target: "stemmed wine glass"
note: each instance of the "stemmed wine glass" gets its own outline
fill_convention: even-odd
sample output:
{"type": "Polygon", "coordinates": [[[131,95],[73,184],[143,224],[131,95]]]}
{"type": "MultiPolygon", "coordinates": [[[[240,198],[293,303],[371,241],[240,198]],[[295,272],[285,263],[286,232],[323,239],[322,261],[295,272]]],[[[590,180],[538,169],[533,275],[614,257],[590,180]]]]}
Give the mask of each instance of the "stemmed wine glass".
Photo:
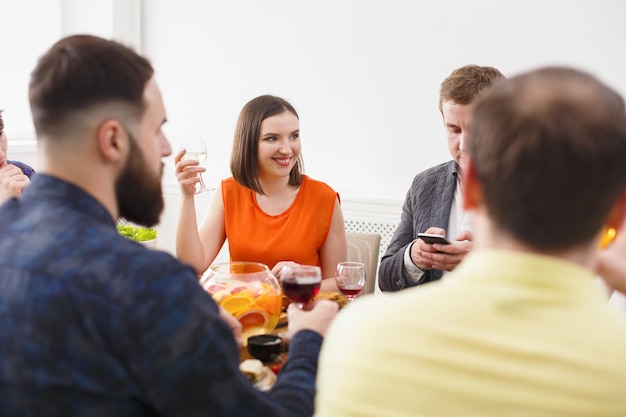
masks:
{"type": "MultiPolygon", "coordinates": [[[[199,137],[193,137],[195,138],[183,139],[180,144],[181,150],[186,150],[186,152],[182,158],[184,160],[194,160],[200,162],[204,162],[207,158],[207,148],[205,143],[203,139],[199,137]]],[[[201,173],[198,173],[199,181],[199,186],[195,193],[198,194],[210,191],[214,188],[208,188],[205,184],[201,173]]]]}
{"type": "Polygon", "coordinates": [[[365,285],[366,278],[365,265],[360,262],[340,262],[337,266],[337,274],[335,279],[338,289],[346,296],[348,304],[352,302],[357,294],[361,292],[365,285]]]}
{"type": "Polygon", "coordinates": [[[282,268],[280,275],[281,282],[285,295],[292,301],[297,303],[300,308],[306,303],[314,298],[320,290],[322,279],[321,268],[317,266],[301,265],[287,265],[282,268]]]}

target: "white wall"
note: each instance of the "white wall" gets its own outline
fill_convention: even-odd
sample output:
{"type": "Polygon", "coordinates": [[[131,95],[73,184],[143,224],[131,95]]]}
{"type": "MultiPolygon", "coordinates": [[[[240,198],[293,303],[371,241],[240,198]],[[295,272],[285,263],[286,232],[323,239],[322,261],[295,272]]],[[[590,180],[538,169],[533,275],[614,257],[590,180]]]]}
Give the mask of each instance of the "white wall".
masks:
{"type": "Polygon", "coordinates": [[[494,0],[445,0],[422,2],[411,0],[331,0],[301,1],[281,0],[193,1],[150,0],[146,2],[143,47],[155,64],[168,109],[170,139],[199,134],[207,138],[212,150],[208,176],[216,181],[229,174],[228,163],[232,135],[237,115],[244,103],[258,94],[271,93],[290,99],[300,113],[304,156],[308,173],[331,184],[346,196],[402,199],[415,172],[449,158],[437,105],[439,84],[454,68],[469,63],[498,66],[508,76],[540,65],[565,64],[589,70],[626,94],[626,2],[619,0],[533,0],[514,2],[494,0]]]}
{"type": "Polygon", "coordinates": [[[45,51],[60,34],[61,20],[60,8],[58,2],[39,0],[0,0],[0,15],[3,19],[0,23],[0,39],[2,39],[2,52],[0,65],[2,69],[0,77],[0,109],[4,109],[3,117],[5,122],[5,129],[10,140],[29,139],[33,138],[31,117],[28,103],[27,88],[29,77],[39,55],[45,51]]]}
{"type": "Polygon", "coordinates": [[[0,15],[2,19],[0,26],[0,39],[4,39],[2,58],[2,75],[0,79],[0,109],[4,109],[3,117],[9,142],[9,156],[13,159],[21,160],[37,168],[39,163],[36,151],[35,137],[28,102],[28,84],[31,72],[40,56],[55,42],[62,36],[77,33],[88,33],[108,38],[115,38],[128,44],[139,46],[141,37],[141,25],[140,0],[0,0],[0,15]]]}
{"type": "MultiPolygon", "coordinates": [[[[300,115],[306,172],[338,189],[344,200],[344,209],[349,211],[354,200],[386,202],[397,216],[407,189],[416,172],[449,158],[437,103],[439,83],[455,68],[470,63],[496,66],[508,76],[542,65],[572,65],[592,72],[626,95],[626,2],[615,0],[531,0],[516,2],[492,0],[444,0],[425,2],[410,0],[333,0],[299,1],[281,0],[193,1],[152,0],[145,2],[142,47],[154,63],[169,113],[167,131],[171,140],[200,134],[208,140],[211,151],[206,177],[211,183],[230,175],[228,165],[232,136],[238,112],[248,100],[262,93],[278,94],[293,102],[300,115]]],[[[162,229],[168,235],[175,226],[166,215],[162,229]]],[[[171,198],[175,198],[175,186],[169,183],[171,198]]],[[[170,206],[167,214],[177,210],[170,206]]]]}
{"type": "MultiPolygon", "coordinates": [[[[304,157],[308,175],[327,182],[341,193],[347,213],[361,213],[368,202],[387,219],[396,218],[410,181],[417,172],[449,158],[437,105],[439,83],[456,67],[470,63],[496,66],[508,76],[542,65],[571,65],[592,72],[626,96],[626,2],[619,0],[530,0],[514,2],[495,0],[443,0],[424,2],[413,0],[224,0],[134,0],[124,9],[125,0],[61,0],[62,5],[75,24],[64,22],[64,34],[75,30],[90,31],[90,25],[79,22],[106,19],[105,28],[92,27],[120,36],[119,25],[123,23],[121,38],[138,47],[152,59],[166,103],[169,121],[165,131],[174,143],[178,138],[200,135],[208,140],[211,151],[206,179],[213,184],[230,174],[228,167],[233,130],[239,110],[250,98],[267,93],[281,95],[292,102],[300,114],[304,157]],[[99,7],[84,7],[84,1],[99,7]]],[[[25,92],[27,76],[43,46],[54,42],[54,27],[22,51],[12,39],[25,40],[38,32],[17,20],[16,4],[23,4],[37,24],[51,21],[43,4],[58,3],[51,0],[0,0],[4,46],[20,57],[19,68],[0,79],[0,99],[8,84],[25,92]]],[[[169,159],[164,183],[168,205],[160,227],[162,248],[172,251],[177,211],[178,190],[173,176],[172,163],[169,159]]],[[[12,123],[25,125],[25,96],[14,94],[0,103],[12,123]]],[[[204,196],[199,201],[202,213],[208,203],[204,196]]]]}

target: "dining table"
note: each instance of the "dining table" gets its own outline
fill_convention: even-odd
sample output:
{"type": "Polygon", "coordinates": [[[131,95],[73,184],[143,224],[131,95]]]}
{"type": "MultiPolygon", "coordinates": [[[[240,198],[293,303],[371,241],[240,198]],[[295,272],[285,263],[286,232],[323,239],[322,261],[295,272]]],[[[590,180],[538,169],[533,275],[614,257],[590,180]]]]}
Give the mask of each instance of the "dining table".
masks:
{"type": "MultiPolygon", "coordinates": [[[[282,309],[277,326],[271,333],[272,334],[282,337],[287,347],[289,342],[287,335],[288,325],[288,318],[286,310],[291,301],[287,297],[283,296],[282,299],[282,309]]],[[[321,291],[315,296],[314,300],[327,300],[334,301],[338,304],[340,309],[346,305],[347,299],[342,293],[334,291],[321,291]]],[[[240,362],[252,358],[249,353],[245,344],[240,350],[240,362]]]]}

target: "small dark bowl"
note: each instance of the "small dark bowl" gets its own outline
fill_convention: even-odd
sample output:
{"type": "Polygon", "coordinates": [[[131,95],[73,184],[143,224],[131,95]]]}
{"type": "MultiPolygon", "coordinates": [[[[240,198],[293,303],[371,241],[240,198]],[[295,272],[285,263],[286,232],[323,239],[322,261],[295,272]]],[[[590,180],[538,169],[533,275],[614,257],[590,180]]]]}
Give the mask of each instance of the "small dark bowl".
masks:
{"type": "Polygon", "coordinates": [[[278,336],[267,334],[263,335],[250,336],[247,341],[247,350],[252,357],[262,361],[263,362],[270,362],[283,352],[284,348],[283,339],[278,336]]]}

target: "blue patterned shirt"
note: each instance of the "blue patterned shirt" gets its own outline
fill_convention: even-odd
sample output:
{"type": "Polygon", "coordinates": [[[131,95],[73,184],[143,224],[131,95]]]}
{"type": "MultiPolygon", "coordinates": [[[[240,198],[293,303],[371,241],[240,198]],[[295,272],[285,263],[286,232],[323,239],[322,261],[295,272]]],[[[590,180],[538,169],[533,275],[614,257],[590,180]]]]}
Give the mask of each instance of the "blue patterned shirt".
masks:
{"type": "Polygon", "coordinates": [[[239,352],[230,329],[219,317],[217,306],[199,285],[194,271],[164,252],[150,250],[119,235],[113,220],[103,206],[90,195],[67,182],[39,173],[20,198],[11,200],[0,207],[0,401],[0,415],[5,416],[299,416],[312,416],[318,355],[322,339],[319,334],[309,331],[298,332],[291,341],[289,358],[270,394],[257,392],[238,369],[239,352]]]}

